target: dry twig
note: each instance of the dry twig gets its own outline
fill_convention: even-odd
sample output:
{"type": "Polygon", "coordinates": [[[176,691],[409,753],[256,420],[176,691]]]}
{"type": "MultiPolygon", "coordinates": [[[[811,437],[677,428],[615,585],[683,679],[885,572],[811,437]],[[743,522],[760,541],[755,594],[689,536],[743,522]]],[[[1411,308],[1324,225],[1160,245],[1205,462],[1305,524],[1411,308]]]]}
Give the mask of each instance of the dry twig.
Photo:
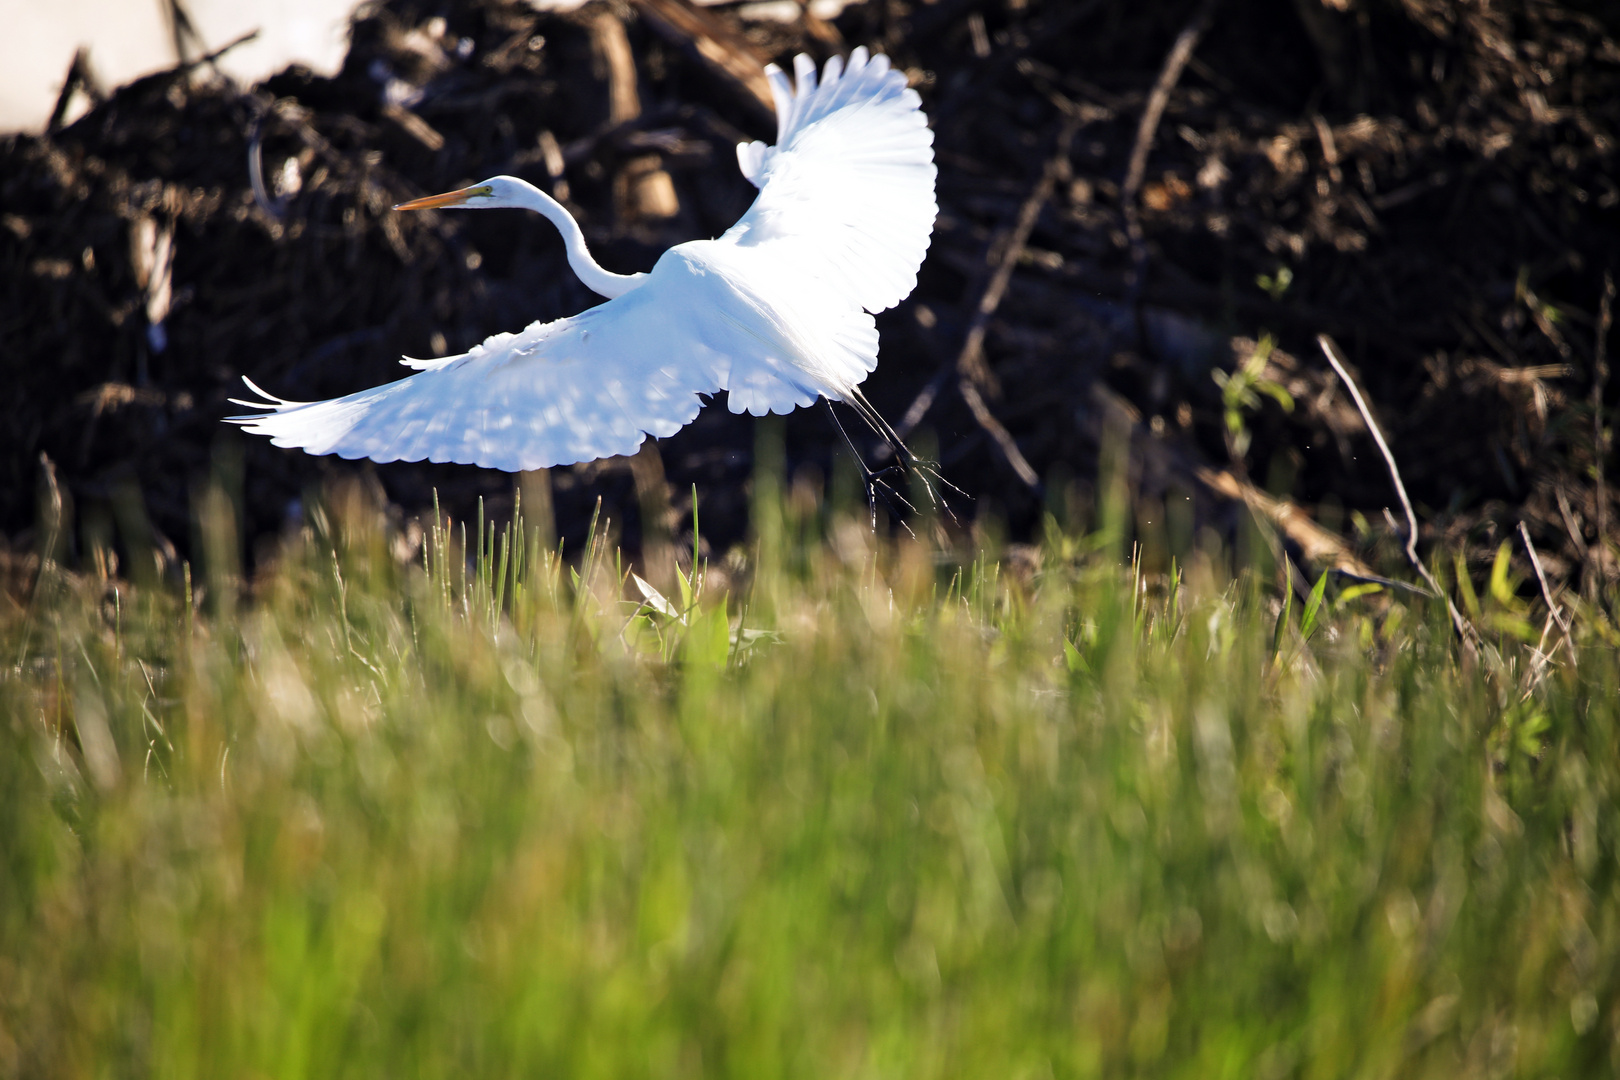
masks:
{"type": "Polygon", "coordinates": [[[745,99],[765,120],[775,120],[774,100],[760,61],[747,41],[729,27],[704,10],[696,7],[687,0],[634,0],[635,6],[663,36],[690,49],[715,72],[746,91],[745,99]]]}
{"type": "MultiPolygon", "coordinates": [[[[1075,133],[1083,122],[1083,115],[1077,112],[1068,115],[1059,131],[1055,149],[1035,186],[1024,200],[1011,230],[992,246],[988,257],[995,267],[979,299],[962,346],[953,362],[942,366],[918,394],[895,429],[903,440],[914,430],[932,406],[952,370],[959,376],[959,392],[978,422],[994,442],[1009,465],[1025,484],[1038,492],[1040,485],[1038,476],[1003,425],[991,413],[978,387],[996,390],[995,380],[983,358],[983,346],[989,323],[1001,303],[1035,225],[1060,180],[1069,174],[1071,149],[1075,133]]],[[[883,447],[880,457],[890,449],[883,447]]]]}
{"type": "Polygon", "coordinates": [[[1147,258],[1145,239],[1140,221],[1139,198],[1145,175],[1147,161],[1158,127],[1172,91],[1178,82],[1199,40],[1210,24],[1218,0],[1203,0],[1193,17],[1176,38],[1147,100],[1137,131],[1120,197],[1124,211],[1132,258],[1130,300],[1138,307],[1144,281],[1147,258]]]}
{"type": "Polygon", "coordinates": [[[1463,640],[1472,644],[1476,634],[1417,554],[1418,527],[1416,517],[1397,464],[1380,428],[1367,405],[1356,383],[1349,373],[1336,344],[1324,333],[1316,339],[1328,361],[1345,385],[1383,456],[1407,520],[1407,537],[1405,550],[1408,560],[1436,596],[1443,598],[1455,627],[1463,640]]]}
{"type": "Polygon", "coordinates": [[[64,82],[46,126],[46,132],[54,132],[63,126],[76,93],[83,90],[93,103],[99,104],[105,100],[105,93],[91,68],[88,49],[81,46],[74,54],[64,82]]]}
{"type": "Polygon", "coordinates": [[[669,487],[657,440],[649,437],[636,453],[628,458],[640,510],[642,569],[644,576],[661,590],[673,587],[675,561],[670,532],[671,504],[669,487]]]}
{"type": "Polygon", "coordinates": [[[1078,114],[1071,114],[1064,122],[1057,136],[1055,148],[1037,183],[1021,206],[1013,228],[1005,239],[996,268],[977,304],[962,348],[956,360],[955,367],[959,375],[995,392],[997,388],[994,377],[984,360],[983,345],[989,323],[1004,298],[1011,276],[1022,256],[1034,227],[1059,181],[1069,175],[1071,150],[1074,136],[1082,121],[1078,114]]]}
{"type": "Polygon", "coordinates": [[[1615,286],[1612,274],[1606,270],[1594,346],[1594,375],[1592,395],[1596,508],[1596,542],[1598,579],[1603,580],[1606,575],[1607,549],[1607,500],[1605,466],[1608,445],[1603,422],[1603,398],[1608,372],[1606,349],[1608,332],[1611,326],[1613,300],[1615,296],[1615,286]]]}
{"type": "Polygon", "coordinates": [[[1538,554],[1532,542],[1527,526],[1521,519],[1519,526],[1519,531],[1537,577],[1543,598],[1548,607],[1551,618],[1555,620],[1563,632],[1569,647],[1572,665],[1578,666],[1570,622],[1559,605],[1555,603],[1538,554]]]}
{"type": "MultiPolygon", "coordinates": [[[[613,125],[624,125],[641,117],[642,109],[637,83],[635,59],[623,21],[611,11],[603,11],[591,24],[592,45],[605,62],[609,76],[609,122],[613,125]]],[[[679,205],[671,177],[662,167],[660,156],[656,153],[638,156],[624,163],[615,178],[615,200],[620,213],[628,217],[669,218],[679,212],[679,205]]]]}
{"type": "Polygon", "coordinates": [[[1011,433],[995,418],[972,381],[964,376],[958,381],[959,392],[980,426],[990,437],[1007,464],[1025,485],[1038,495],[1042,494],[1042,486],[1038,475],[1019,449],[1011,433]]]}
{"type": "MultiPolygon", "coordinates": [[[[1222,499],[1244,503],[1264,533],[1281,532],[1315,567],[1330,568],[1343,578],[1390,587],[1417,589],[1411,585],[1381,577],[1359,559],[1341,537],[1317,523],[1291,499],[1272,496],[1228,471],[1210,468],[1194,453],[1174,440],[1150,434],[1137,409],[1128,400],[1099,381],[1091,386],[1089,416],[1096,420],[1103,431],[1111,429],[1122,433],[1133,459],[1133,476],[1138,464],[1143,472],[1190,491],[1200,486],[1222,499]]],[[[1283,555],[1280,545],[1275,547],[1280,563],[1283,555]]]]}
{"type": "Polygon", "coordinates": [[[1358,581],[1400,585],[1376,574],[1353,554],[1342,538],[1320,525],[1289,498],[1272,496],[1227,470],[1219,470],[1205,466],[1196,466],[1196,478],[1213,492],[1227,499],[1242,501],[1251,511],[1284,533],[1311,563],[1319,567],[1330,567],[1341,575],[1358,581]]]}

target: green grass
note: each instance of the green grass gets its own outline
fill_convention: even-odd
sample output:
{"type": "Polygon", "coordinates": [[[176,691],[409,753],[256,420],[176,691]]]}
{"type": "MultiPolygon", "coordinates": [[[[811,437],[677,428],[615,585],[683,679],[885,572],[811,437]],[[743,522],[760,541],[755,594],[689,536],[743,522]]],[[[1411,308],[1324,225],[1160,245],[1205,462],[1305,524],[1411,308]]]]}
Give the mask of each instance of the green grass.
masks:
{"type": "Polygon", "coordinates": [[[859,522],[773,514],[729,590],[675,584],[658,612],[600,546],[565,564],[521,532],[483,541],[470,573],[456,534],[438,533],[403,563],[380,516],[352,498],[312,512],[310,526],[238,597],[224,539],[199,592],[111,585],[46,567],[31,602],[0,617],[0,1075],[83,1077],[1181,1077],[1602,1076],[1618,1068],[1620,680],[1612,627],[1597,608],[1576,611],[1577,669],[1563,646],[1543,669],[1515,638],[1529,614],[1505,587],[1485,594],[1479,654],[1461,649],[1437,604],[1377,596],[1327,603],[1304,638],[1299,604],[1278,620],[1274,593],[1197,555],[1182,574],[1146,581],[1105,542],[1052,535],[1037,572],[1016,576],[985,552],[963,563],[921,544],[879,545],[859,522]]]}

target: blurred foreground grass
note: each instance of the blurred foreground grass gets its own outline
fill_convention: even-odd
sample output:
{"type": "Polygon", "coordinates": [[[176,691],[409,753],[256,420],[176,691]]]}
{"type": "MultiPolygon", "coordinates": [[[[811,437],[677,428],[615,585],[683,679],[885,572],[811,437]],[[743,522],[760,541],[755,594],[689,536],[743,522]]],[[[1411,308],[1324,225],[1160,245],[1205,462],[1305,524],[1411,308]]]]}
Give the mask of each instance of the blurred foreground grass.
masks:
{"type": "Polygon", "coordinates": [[[1037,570],[1017,578],[986,553],[963,565],[921,544],[882,546],[856,521],[822,527],[768,515],[742,588],[646,595],[602,547],[567,565],[518,532],[463,548],[458,533],[436,532],[409,562],[373,510],[337,499],[240,598],[220,555],[200,613],[178,589],[116,587],[46,568],[30,605],[0,616],[0,1076],[239,1077],[1079,1077],[1598,1076],[1618,1068],[1620,884],[1616,869],[1620,678],[1612,628],[1596,608],[1576,612],[1577,668],[1563,647],[1548,665],[1508,634],[1465,657],[1440,609],[1396,596],[1278,609],[1249,577],[1228,582],[1206,557],[1149,587],[1104,544],[1053,534],[1037,570]]]}

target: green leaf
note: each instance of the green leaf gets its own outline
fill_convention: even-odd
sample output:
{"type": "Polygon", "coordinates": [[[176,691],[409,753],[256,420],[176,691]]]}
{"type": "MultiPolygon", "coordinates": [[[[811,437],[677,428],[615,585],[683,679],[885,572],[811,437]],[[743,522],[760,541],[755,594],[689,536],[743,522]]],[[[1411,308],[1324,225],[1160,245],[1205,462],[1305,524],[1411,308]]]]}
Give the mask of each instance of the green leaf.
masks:
{"type": "Polygon", "coordinates": [[[1546,712],[1538,709],[1523,717],[1517,726],[1516,739],[1520,751],[1530,757],[1537,757],[1543,749],[1543,737],[1552,725],[1546,712]]]}
{"type": "Polygon", "coordinates": [[[1284,636],[1289,623],[1289,617],[1292,605],[1293,591],[1291,585],[1285,582],[1283,602],[1274,627],[1272,646],[1272,652],[1274,656],[1280,654],[1284,636]]]}
{"type": "Polygon", "coordinates": [[[1523,642],[1532,642],[1537,640],[1538,634],[1526,620],[1519,616],[1508,612],[1497,611],[1492,613],[1486,621],[1489,626],[1498,632],[1515,638],[1523,642]]]}
{"type": "Polygon", "coordinates": [[[1376,583],[1360,583],[1344,589],[1338,594],[1338,603],[1342,605],[1362,596],[1375,594],[1383,591],[1383,587],[1376,583]]]}
{"type": "Polygon", "coordinates": [[[1490,593],[1497,603],[1510,610],[1518,608],[1518,604],[1513,585],[1509,579],[1511,548],[1511,542],[1505,539],[1499,546],[1493,564],[1489,584],[1490,593]]]}
{"type": "Polygon", "coordinates": [[[745,628],[740,626],[730,632],[729,645],[733,655],[739,660],[747,659],[757,647],[781,644],[784,639],[779,633],[765,629],[745,628]]]}
{"type": "Polygon", "coordinates": [[[1275,400],[1285,412],[1292,413],[1295,407],[1295,401],[1291,394],[1281,385],[1269,380],[1263,380],[1255,383],[1255,388],[1275,400]]]}
{"type": "Polygon", "coordinates": [[[731,634],[725,606],[721,604],[690,620],[689,627],[682,643],[683,657],[688,664],[724,668],[728,662],[731,646],[731,634]]]}
{"type": "Polygon", "coordinates": [[[1251,380],[1258,379],[1264,370],[1274,349],[1275,342],[1269,334],[1264,334],[1261,338],[1254,349],[1244,362],[1242,370],[1251,380]]]}
{"type": "Polygon", "coordinates": [[[1301,627],[1302,636],[1307,640],[1311,637],[1323,604],[1328,577],[1328,573],[1324,571],[1314,586],[1307,601],[1302,618],[1301,627]]]}
{"type": "Polygon", "coordinates": [[[1291,285],[1294,276],[1292,270],[1286,266],[1280,266],[1274,275],[1261,274],[1256,277],[1256,284],[1271,296],[1274,301],[1279,301],[1291,285]]]}
{"type": "Polygon", "coordinates": [[[1454,558],[1457,580],[1458,590],[1462,596],[1465,607],[1472,619],[1476,622],[1481,621],[1481,608],[1478,596],[1473,587],[1463,555],[1459,552],[1454,558]]]}
{"type": "Polygon", "coordinates": [[[693,591],[691,579],[677,567],[675,569],[681,597],[681,607],[683,611],[689,611],[693,605],[693,591]]]}
{"type": "Polygon", "coordinates": [[[1066,639],[1063,641],[1065,666],[1071,674],[1089,674],[1090,668],[1082,655],[1071,641],[1066,639]]]}
{"type": "Polygon", "coordinates": [[[643,597],[646,605],[660,614],[677,621],[682,619],[681,613],[653,586],[638,575],[632,572],[631,576],[634,584],[643,597]]]}

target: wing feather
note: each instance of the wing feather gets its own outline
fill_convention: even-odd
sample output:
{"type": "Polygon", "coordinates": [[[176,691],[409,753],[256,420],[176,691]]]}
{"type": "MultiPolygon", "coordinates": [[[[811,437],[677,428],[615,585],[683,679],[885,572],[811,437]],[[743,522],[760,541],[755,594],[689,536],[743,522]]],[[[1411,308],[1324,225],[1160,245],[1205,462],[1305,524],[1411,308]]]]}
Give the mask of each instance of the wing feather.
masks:
{"type": "Polygon", "coordinates": [[[713,350],[697,340],[681,311],[653,289],[639,289],[573,318],[534,324],[520,333],[496,335],[463,355],[445,358],[403,379],[332,400],[309,403],[288,402],[257,390],[265,403],[241,402],[263,411],[231,419],[248,431],[269,436],[275,444],[354,459],[451,462],[518,471],[635,452],[647,434],[667,437],[695,417],[701,406],[699,393],[717,390],[713,350]]]}
{"type": "Polygon", "coordinates": [[[633,453],[646,437],[672,435],[697,415],[704,395],[727,389],[731,410],[759,415],[810,405],[821,395],[843,397],[875,367],[878,340],[871,315],[839,302],[823,282],[803,277],[766,297],[758,288],[772,278],[770,252],[746,251],[709,240],[671,248],[639,287],[580,315],[493,336],[465,354],[409,364],[419,370],[406,378],[335,399],[310,403],[285,400],[247,383],[263,401],[236,400],[256,411],[229,420],[282,446],[353,459],[450,462],[519,471],[633,453]]]}
{"type": "Polygon", "coordinates": [[[818,83],[813,63],[802,55],[795,60],[795,84],[773,65],[767,72],[778,112],[778,145],[739,144],[738,160],[744,174],[762,190],[751,208],[720,240],[741,246],[772,246],[801,270],[834,285],[849,301],[872,313],[892,307],[912,291],[937,215],[932,134],[920,109],[920,99],[884,55],[870,56],[858,47],[845,65],[829,59],[818,83]]]}

